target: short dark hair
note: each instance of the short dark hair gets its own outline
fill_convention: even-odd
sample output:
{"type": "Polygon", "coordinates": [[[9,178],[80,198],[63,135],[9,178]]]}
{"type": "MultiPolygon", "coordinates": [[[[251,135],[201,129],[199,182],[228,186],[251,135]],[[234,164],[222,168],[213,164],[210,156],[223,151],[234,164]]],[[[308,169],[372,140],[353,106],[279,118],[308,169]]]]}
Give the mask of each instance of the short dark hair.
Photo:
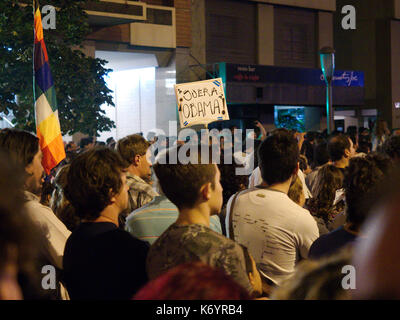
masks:
{"type": "Polygon", "coordinates": [[[80,142],[80,148],[82,149],[86,146],[94,142],[94,141],[93,137],[85,137],[87,138],[82,138],[80,142]]]}
{"type": "Polygon", "coordinates": [[[324,140],[315,146],[314,151],[314,167],[319,167],[329,162],[330,158],[328,150],[328,145],[326,141],[324,140]]]}
{"type": "MultiPolygon", "coordinates": [[[[215,183],[216,167],[208,159],[207,164],[202,164],[200,146],[196,146],[198,152],[197,155],[186,153],[188,157],[197,157],[198,165],[191,162],[187,164],[180,163],[178,156],[177,164],[171,164],[170,161],[172,152],[178,152],[185,146],[180,146],[180,147],[168,149],[162,154],[153,167],[155,173],[158,179],[161,188],[166,197],[180,209],[185,208],[193,208],[199,196],[200,188],[205,184],[210,182],[213,188],[215,188],[215,183]]],[[[208,151],[211,157],[211,147],[208,151]]]]}
{"type": "Polygon", "coordinates": [[[141,156],[145,155],[147,151],[151,144],[147,141],[139,134],[132,134],[134,135],[129,135],[119,140],[117,144],[117,150],[121,157],[127,164],[128,167],[133,162],[133,158],[138,155],[141,156]]]}
{"type": "Polygon", "coordinates": [[[372,197],[377,192],[376,187],[383,177],[382,171],[376,166],[375,162],[369,160],[365,158],[358,157],[350,160],[349,166],[344,181],[344,185],[347,209],[347,221],[352,223],[358,227],[364,222],[368,215],[369,210],[366,199],[372,197]]]}
{"type": "Polygon", "coordinates": [[[11,160],[17,165],[24,169],[32,162],[34,157],[37,153],[39,148],[39,139],[34,135],[26,131],[17,129],[11,129],[7,128],[0,131],[0,149],[3,149],[9,156],[11,160]]]}
{"type": "Polygon", "coordinates": [[[397,157],[398,158],[400,158],[400,136],[391,136],[384,144],[384,150],[387,155],[391,158],[393,159],[397,157]]]}
{"type": "Polygon", "coordinates": [[[345,155],[345,151],[346,149],[350,149],[350,142],[348,137],[342,134],[340,134],[331,138],[328,143],[328,150],[330,158],[333,161],[337,161],[341,159],[345,155]]]}
{"type": "Polygon", "coordinates": [[[296,139],[290,134],[283,132],[277,133],[270,136],[263,141],[258,150],[259,167],[260,167],[262,177],[265,182],[270,185],[286,181],[293,175],[299,161],[299,151],[296,139]]]}
{"type": "Polygon", "coordinates": [[[71,162],[67,177],[67,183],[64,191],[68,201],[75,207],[77,216],[82,219],[93,220],[99,217],[101,212],[111,203],[111,197],[119,192],[122,186],[121,173],[126,167],[119,154],[107,147],[96,147],[79,155],[71,162]],[[110,188],[112,192],[110,195],[110,188]]]}

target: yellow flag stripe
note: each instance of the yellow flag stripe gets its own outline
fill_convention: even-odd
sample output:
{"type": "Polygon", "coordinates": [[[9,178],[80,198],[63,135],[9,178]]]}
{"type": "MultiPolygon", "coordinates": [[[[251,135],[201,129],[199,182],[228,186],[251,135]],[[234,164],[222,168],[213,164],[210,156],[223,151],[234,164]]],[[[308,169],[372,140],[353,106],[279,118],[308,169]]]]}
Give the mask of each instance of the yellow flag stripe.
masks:
{"type": "Polygon", "coordinates": [[[38,126],[37,131],[40,131],[42,140],[41,145],[43,148],[50,144],[61,132],[58,117],[56,113],[52,113],[49,117],[42,121],[38,126]]]}

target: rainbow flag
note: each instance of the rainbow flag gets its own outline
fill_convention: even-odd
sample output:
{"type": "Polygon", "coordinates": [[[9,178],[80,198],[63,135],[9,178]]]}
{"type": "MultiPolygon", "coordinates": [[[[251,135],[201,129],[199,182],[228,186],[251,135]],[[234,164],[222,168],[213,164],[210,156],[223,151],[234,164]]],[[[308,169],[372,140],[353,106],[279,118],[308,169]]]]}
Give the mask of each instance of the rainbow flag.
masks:
{"type": "Polygon", "coordinates": [[[36,1],[34,17],[35,36],[34,47],[34,86],[35,106],[36,126],[37,134],[43,155],[42,164],[47,174],[66,157],[63,143],[58,115],[57,103],[54,83],[50,68],[46,46],[44,41],[41,14],[38,3],[36,1]]]}

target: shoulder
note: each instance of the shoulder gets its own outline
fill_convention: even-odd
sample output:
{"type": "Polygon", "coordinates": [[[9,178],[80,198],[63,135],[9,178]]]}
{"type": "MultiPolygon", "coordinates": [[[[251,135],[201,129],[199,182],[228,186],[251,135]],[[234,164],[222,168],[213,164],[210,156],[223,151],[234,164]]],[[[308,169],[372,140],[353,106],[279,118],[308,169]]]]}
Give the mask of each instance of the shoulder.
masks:
{"type": "Polygon", "coordinates": [[[144,253],[148,253],[147,252],[149,248],[149,244],[147,242],[140,240],[133,236],[128,232],[118,228],[108,232],[107,238],[108,236],[111,242],[112,241],[116,243],[121,248],[125,248],[127,254],[129,252],[137,254],[140,252],[144,253]]]}

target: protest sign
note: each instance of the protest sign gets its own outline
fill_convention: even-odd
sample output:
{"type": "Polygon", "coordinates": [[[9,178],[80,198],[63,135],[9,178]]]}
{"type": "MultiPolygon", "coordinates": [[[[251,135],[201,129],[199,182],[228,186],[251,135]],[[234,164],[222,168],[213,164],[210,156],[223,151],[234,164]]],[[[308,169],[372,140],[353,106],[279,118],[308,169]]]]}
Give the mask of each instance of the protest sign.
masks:
{"type": "Polygon", "coordinates": [[[222,79],[220,78],[175,85],[175,89],[181,128],[188,127],[194,125],[203,124],[207,125],[212,122],[216,121],[229,120],[229,116],[223,86],[222,79]]]}

